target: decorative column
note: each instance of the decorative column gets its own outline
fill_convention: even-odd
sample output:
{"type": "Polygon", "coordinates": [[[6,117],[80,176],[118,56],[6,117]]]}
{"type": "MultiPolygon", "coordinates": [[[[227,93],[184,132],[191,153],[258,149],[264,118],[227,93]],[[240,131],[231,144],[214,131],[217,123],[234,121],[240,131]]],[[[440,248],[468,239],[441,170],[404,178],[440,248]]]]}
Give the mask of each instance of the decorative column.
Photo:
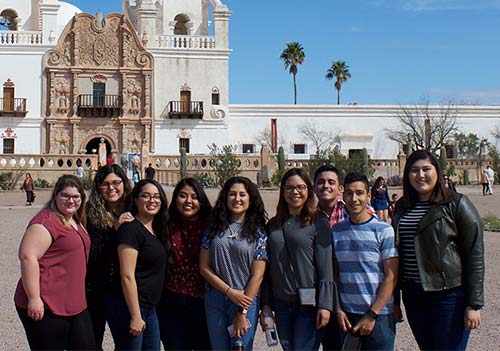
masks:
{"type": "Polygon", "coordinates": [[[215,45],[217,49],[229,49],[229,18],[232,14],[226,5],[221,4],[216,6],[212,14],[214,23],[215,45]]]}
{"type": "Polygon", "coordinates": [[[58,26],[57,21],[57,14],[60,7],[60,3],[56,0],[44,0],[40,5],[40,16],[42,24],[42,43],[47,44],[49,43],[49,39],[51,30],[57,29],[58,26]]]}
{"type": "Polygon", "coordinates": [[[144,0],[139,4],[138,15],[138,32],[141,39],[143,36],[148,38],[148,46],[154,46],[156,42],[156,20],[158,16],[159,9],[157,9],[153,0],[144,0]]]}
{"type": "Polygon", "coordinates": [[[69,95],[72,97],[73,101],[72,108],[73,106],[71,113],[70,111],[70,116],[75,117],[77,116],[78,106],[78,97],[79,93],[78,88],[78,73],[74,73],[73,75],[72,88],[72,95],[69,95]]]}

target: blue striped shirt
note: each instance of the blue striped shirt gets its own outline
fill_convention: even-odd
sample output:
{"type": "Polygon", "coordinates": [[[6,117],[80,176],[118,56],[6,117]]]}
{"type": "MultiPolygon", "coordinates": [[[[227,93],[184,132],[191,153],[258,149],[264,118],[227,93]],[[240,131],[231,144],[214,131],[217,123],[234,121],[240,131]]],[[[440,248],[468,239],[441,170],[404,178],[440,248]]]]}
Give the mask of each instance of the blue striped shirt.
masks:
{"type": "MultiPolygon", "coordinates": [[[[333,227],[333,250],[338,263],[339,273],[339,283],[340,297],[344,311],[359,314],[365,314],[376,300],[377,290],[385,278],[383,260],[398,256],[397,250],[395,246],[394,232],[392,227],[384,221],[372,216],[371,220],[359,224],[353,223],[349,220],[342,221],[333,227]]],[[[381,310],[380,314],[388,314],[393,312],[393,296],[381,310]]]]}

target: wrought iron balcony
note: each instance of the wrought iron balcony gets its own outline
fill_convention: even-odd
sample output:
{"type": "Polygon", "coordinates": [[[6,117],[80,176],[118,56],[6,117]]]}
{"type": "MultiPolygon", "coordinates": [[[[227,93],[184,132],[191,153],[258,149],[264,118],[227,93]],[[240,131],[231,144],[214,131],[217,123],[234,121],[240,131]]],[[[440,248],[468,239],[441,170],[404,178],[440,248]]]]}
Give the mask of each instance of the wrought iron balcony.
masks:
{"type": "Polygon", "coordinates": [[[119,117],[121,112],[122,106],[122,100],[121,96],[117,95],[101,95],[83,94],[78,96],[78,108],[77,115],[80,117],[109,118],[114,117],[119,117]]]}
{"type": "Polygon", "coordinates": [[[178,119],[184,118],[193,119],[202,119],[204,114],[203,109],[203,101],[193,101],[189,102],[179,101],[170,101],[168,105],[168,114],[169,118],[173,119],[177,118],[178,119]]]}
{"type": "Polygon", "coordinates": [[[0,115],[5,116],[13,116],[22,117],[26,116],[27,112],[26,107],[26,98],[18,98],[8,99],[0,98],[0,115]]]}

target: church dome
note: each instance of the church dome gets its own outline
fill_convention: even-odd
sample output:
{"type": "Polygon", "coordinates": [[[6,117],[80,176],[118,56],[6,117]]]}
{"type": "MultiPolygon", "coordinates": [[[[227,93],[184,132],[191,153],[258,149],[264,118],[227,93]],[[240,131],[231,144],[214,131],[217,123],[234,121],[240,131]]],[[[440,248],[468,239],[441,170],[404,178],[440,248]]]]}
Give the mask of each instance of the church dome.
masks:
{"type": "Polygon", "coordinates": [[[61,1],[59,1],[60,7],[58,11],[57,20],[58,32],[61,33],[64,29],[68,23],[74,16],[76,14],[82,13],[82,10],[81,10],[77,7],[71,4],[61,1]]]}

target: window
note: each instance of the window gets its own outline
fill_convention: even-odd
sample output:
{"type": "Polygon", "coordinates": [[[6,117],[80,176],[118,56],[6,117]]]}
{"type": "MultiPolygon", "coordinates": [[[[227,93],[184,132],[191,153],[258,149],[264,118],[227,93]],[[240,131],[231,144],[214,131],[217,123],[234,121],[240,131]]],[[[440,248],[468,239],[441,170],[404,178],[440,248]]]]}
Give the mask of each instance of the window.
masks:
{"type": "Polygon", "coordinates": [[[361,149],[349,149],[348,153],[349,159],[355,158],[360,159],[363,157],[363,150],[361,149]]]}
{"type": "Polygon", "coordinates": [[[190,111],[191,99],[191,92],[186,90],[180,92],[180,100],[181,98],[180,107],[180,112],[187,113],[191,112],[190,111]]]}
{"type": "Polygon", "coordinates": [[[104,106],[105,94],[105,83],[93,83],[93,106],[97,107],[104,106]]]}
{"type": "Polygon", "coordinates": [[[254,144],[242,144],[242,152],[245,153],[254,153],[254,148],[255,148],[254,144]]]}
{"type": "Polygon", "coordinates": [[[181,13],[174,18],[175,23],[174,32],[175,35],[189,35],[188,28],[188,26],[189,18],[181,13]]]}
{"type": "Polygon", "coordinates": [[[14,154],[14,139],[10,138],[6,138],[4,139],[3,140],[3,153],[6,154],[14,154]]]}
{"type": "Polygon", "coordinates": [[[306,152],[306,145],[304,144],[294,144],[293,146],[294,154],[305,154],[306,152]]]}
{"type": "Polygon", "coordinates": [[[218,92],[213,92],[212,95],[212,105],[220,105],[220,96],[218,92]]]}
{"type": "Polygon", "coordinates": [[[190,139],[188,138],[179,138],[179,154],[182,147],[183,148],[185,149],[186,153],[190,153],[190,139]]]}

